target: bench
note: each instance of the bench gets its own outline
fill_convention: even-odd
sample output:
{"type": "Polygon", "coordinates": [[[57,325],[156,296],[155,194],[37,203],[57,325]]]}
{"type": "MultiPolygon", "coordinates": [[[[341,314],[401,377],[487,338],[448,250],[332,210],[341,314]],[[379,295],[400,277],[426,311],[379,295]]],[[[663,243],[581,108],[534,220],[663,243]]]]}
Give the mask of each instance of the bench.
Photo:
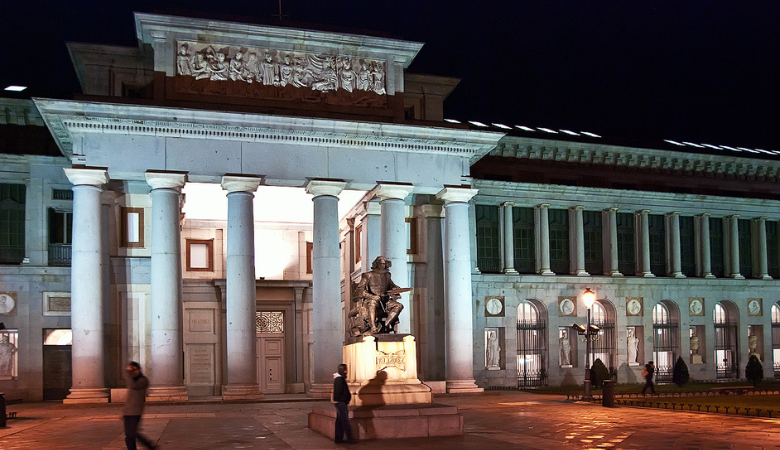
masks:
{"type": "Polygon", "coordinates": [[[754,386],[730,386],[726,387],[714,387],[710,390],[718,393],[727,395],[731,393],[734,393],[738,395],[742,395],[746,393],[755,389],[754,386]]]}

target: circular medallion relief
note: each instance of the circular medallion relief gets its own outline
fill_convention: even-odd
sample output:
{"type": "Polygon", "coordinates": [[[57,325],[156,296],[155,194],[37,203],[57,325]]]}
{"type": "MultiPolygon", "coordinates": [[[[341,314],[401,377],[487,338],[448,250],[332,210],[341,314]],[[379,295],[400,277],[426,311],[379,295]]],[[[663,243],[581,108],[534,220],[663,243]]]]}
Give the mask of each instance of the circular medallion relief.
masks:
{"type": "Polygon", "coordinates": [[[748,304],[748,310],[752,315],[756,315],[760,314],[761,310],[761,305],[759,301],[755,299],[752,299],[748,304]]]}
{"type": "Polygon", "coordinates": [[[641,303],[636,299],[632,299],[628,302],[627,309],[628,313],[631,315],[637,315],[640,313],[641,309],[641,303]]]}
{"type": "Polygon", "coordinates": [[[494,315],[499,315],[503,310],[503,304],[499,299],[495,298],[489,298],[486,303],[486,309],[489,314],[494,315]]]}
{"type": "Polygon", "coordinates": [[[560,304],[559,309],[562,315],[567,316],[572,314],[574,310],[574,303],[569,298],[561,300],[560,304]]]}
{"type": "Polygon", "coordinates": [[[6,314],[14,310],[15,303],[14,299],[10,295],[6,294],[0,294],[0,314],[6,314]]]}
{"type": "Polygon", "coordinates": [[[703,310],[703,306],[701,300],[697,299],[695,299],[690,301],[690,313],[693,315],[701,315],[703,310]]]}

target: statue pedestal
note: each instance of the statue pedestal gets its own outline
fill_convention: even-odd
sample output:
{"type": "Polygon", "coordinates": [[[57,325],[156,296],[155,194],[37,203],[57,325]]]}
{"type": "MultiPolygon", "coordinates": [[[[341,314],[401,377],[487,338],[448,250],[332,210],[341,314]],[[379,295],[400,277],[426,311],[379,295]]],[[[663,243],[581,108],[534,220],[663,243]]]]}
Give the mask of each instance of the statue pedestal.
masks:
{"type": "Polygon", "coordinates": [[[691,364],[701,364],[703,363],[702,358],[702,356],[697,354],[693,354],[695,355],[691,355],[691,364]]]}
{"type": "MultiPolygon", "coordinates": [[[[432,403],[433,396],[429,387],[421,383],[417,377],[416,364],[416,345],[413,335],[380,335],[356,338],[343,348],[343,362],[348,365],[347,381],[351,391],[350,416],[354,437],[358,439],[377,439],[411,437],[450,436],[463,434],[463,417],[458,412],[458,407],[432,403]]],[[[308,417],[309,428],[333,439],[336,409],[328,405],[314,407],[308,417]]]]}

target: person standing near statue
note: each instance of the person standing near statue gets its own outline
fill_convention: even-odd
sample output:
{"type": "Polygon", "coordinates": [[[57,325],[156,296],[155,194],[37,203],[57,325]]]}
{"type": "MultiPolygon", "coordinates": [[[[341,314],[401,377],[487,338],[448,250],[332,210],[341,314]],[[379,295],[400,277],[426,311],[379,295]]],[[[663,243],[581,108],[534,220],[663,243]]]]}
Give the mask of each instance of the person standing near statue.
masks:
{"type": "Polygon", "coordinates": [[[642,374],[645,379],[645,384],[642,390],[642,394],[645,394],[646,390],[650,387],[652,394],[656,394],[654,387],[653,380],[653,375],[655,371],[655,367],[653,361],[649,361],[643,368],[642,374]]]}
{"type": "Polygon", "coordinates": [[[345,443],[343,442],[353,443],[352,431],[349,421],[349,414],[348,405],[351,400],[351,394],[346,381],[346,377],[348,369],[346,364],[341,363],[338,367],[337,372],[333,374],[334,378],[332,400],[336,409],[335,436],[335,443],[345,443]],[[346,434],[347,441],[343,440],[346,434]]]}
{"type": "Polygon", "coordinates": [[[138,429],[145,404],[146,395],[149,384],[148,380],[141,371],[140,365],[134,361],[130,361],[126,367],[125,376],[127,384],[127,397],[123,407],[123,415],[126,446],[128,450],[137,450],[136,441],[140,441],[142,445],[150,449],[157,448],[147,438],[138,433],[138,429]]]}

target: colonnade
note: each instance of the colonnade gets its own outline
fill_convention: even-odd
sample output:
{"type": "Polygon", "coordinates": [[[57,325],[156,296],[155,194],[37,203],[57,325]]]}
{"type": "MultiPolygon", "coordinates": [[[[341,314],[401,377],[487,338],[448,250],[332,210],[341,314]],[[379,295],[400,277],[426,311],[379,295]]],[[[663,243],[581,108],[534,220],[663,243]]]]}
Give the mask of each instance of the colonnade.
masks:
{"type": "MultiPolygon", "coordinates": [[[[106,355],[103,339],[103,284],[102,255],[106,251],[97,237],[109,231],[101,229],[100,211],[102,186],[109,181],[106,169],[71,168],[64,171],[74,187],[74,214],[72,279],[73,385],[65,403],[91,403],[109,401],[103,369],[106,355]]],[[[186,182],[186,173],[146,172],[146,180],[151,188],[151,306],[151,364],[154,380],[148,399],[160,401],[179,401],[188,399],[183,377],[181,258],[181,239],[179,222],[181,190],[186,182]]],[[[227,371],[223,399],[262,398],[257,379],[256,354],[254,241],[253,194],[264,180],[258,177],[225,175],[220,182],[228,197],[226,272],[227,371]]],[[[330,396],[333,368],[342,360],[343,330],[341,307],[338,196],[347,185],[343,180],[311,179],[304,187],[313,197],[314,214],[312,255],[313,285],[312,289],[314,377],[310,392],[315,397],[330,396]]],[[[477,191],[466,187],[446,187],[436,196],[445,203],[444,256],[447,354],[446,359],[447,389],[451,392],[466,392],[478,389],[473,378],[473,348],[471,306],[471,296],[468,203],[477,191]]],[[[392,272],[397,284],[411,287],[407,269],[404,200],[415,188],[410,184],[382,183],[375,189],[380,201],[380,251],[392,261],[392,272]]],[[[404,314],[399,333],[410,333],[410,314],[404,314]]],[[[410,310],[407,296],[404,307],[410,310]]]]}
{"type": "MultiPolygon", "coordinates": [[[[618,208],[613,207],[602,210],[602,234],[604,245],[603,262],[604,274],[616,277],[624,276],[618,269],[618,241],[617,218],[618,208]]],[[[635,228],[635,254],[636,276],[654,277],[651,268],[649,218],[651,211],[647,209],[633,211],[635,228]]],[[[694,216],[696,276],[713,279],[710,244],[710,213],[703,213],[694,216]]],[[[569,207],[571,275],[582,276],[590,275],[585,269],[585,240],[583,224],[583,206],[569,207]]],[[[669,212],[664,214],[666,236],[666,275],[677,278],[686,278],[682,272],[681,257],[680,212],[669,212]]],[[[745,279],[740,270],[739,215],[730,215],[723,218],[725,277],[737,279],[745,279]]],[[[551,270],[550,261],[549,204],[535,205],[535,236],[538,253],[536,257],[537,273],[544,275],[557,275],[551,270]]],[[[499,207],[499,233],[503,273],[515,274],[514,255],[513,202],[504,202],[499,207]]],[[[757,251],[753,258],[753,270],[756,279],[772,279],[768,272],[766,224],[766,217],[751,218],[751,247],[757,251]]]]}

